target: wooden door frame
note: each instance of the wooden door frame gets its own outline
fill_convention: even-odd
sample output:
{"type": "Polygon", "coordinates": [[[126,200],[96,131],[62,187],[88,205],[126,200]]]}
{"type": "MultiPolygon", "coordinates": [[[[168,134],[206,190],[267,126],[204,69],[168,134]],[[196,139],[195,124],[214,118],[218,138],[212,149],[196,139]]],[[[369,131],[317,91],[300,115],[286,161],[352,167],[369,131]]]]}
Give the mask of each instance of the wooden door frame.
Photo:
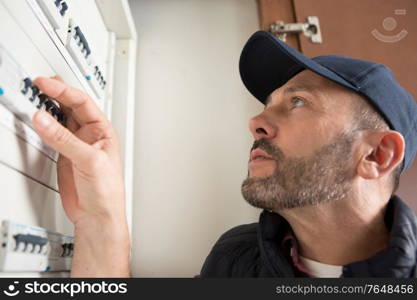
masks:
{"type": "MultiPolygon", "coordinates": [[[[263,30],[269,31],[271,24],[278,20],[282,20],[286,23],[296,23],[296,18],[294,5],[292,0],[257,0],[258,6],[258,12],[260,23],[260,28],[263,30]]],[[[286,43],[295,49],[300,50],[300,46],[299,37],[296,33],[292,35],[288,35],[286,39],[286,43]]]]}

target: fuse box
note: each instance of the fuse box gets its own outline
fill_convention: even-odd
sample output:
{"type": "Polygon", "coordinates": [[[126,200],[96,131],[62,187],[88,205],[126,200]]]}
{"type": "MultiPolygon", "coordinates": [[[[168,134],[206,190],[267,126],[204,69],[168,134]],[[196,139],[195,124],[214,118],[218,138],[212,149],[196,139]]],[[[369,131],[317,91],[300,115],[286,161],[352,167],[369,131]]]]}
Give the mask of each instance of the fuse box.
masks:
{"type": "Polygon", "coordinates": [[[85,78],[92,89],[98,98],[101,99],[103,98],[106,82],[102,69],[95,63],[90,46],[88,40],[79,26],[74,19],[70,19],[67,40],[66,47],[74,60],[80,69],[85,78]]]}
{"type": "Polygon", "coordinates": [[[9,220],[4,220],[1,225],[0,252],[0,271],[6,272],[49,271],[70,271],[74,247],[74,240],[73,236],[65,235],[59,233],[51,232],[39,227],[25,225],[16,223],[9,220]]]}
{"type": "Polygon", "coordinates": [[[45,15],[57,34],[63,44],[66,42],[67,30],[69,21],[69,17],[70,3],[68,0],[37,0],[38,3],[45,15]]]}
{"type": "Polygon", "coordinates": [[[16,119],[10,114],[11,113],[28,126],[33,128],[32,117],[37,110],[44,110],[50,113],[58,121],[65,125],[66,119],[57,102],[44,94],[42,94],[38,87],[34,85],[31,78],[17,62],[13,58],[4,47],[0,43],[0,104],[3,105],[0,110],[2,116],[0,123],[16,133],[16,134],[52,159],[56,161],[56,155],[54,151],[43,143],[38,135],[34,131],[29,129],[14,120],[16,119]],[[3,107],[11,112],[4,111],[3,107]]]}
{"type": "MultiPolygon", "coordinates": [[[[11,276],[9,272],[21,272],[15,276],[40,276],[36,272],[53,271],[68,271],[74,247],[72,235],[74,229],[63,208],[57,183],[56,165],[58,154],[45,144],[37,134],[31,122],[33,114],[40,109],[49,113],[58,121],[65,125],[65,119],[58,102],[45,96],[33,82],[35,77],[60,75],[64,82],[87,93],[100,109],[106,108],[106,117],[112,117],[113,123],[120,135],[121,145],[126,149],[132,149],[129,143],[133,140],[134,87],[135,51],[135,32],[127,0],[0,0],[0,53],[0,140],[3,146],[0,150],[0,172],[3,207],[0,211],[0,222],[7,219],[0,228],[0,276],[11,276]],[[118,105],[110,106],[115,90],[118,95],[118,105]]],[[[131,182],[131,152],[124,155],[127,161],[126,166],[127,182],[131,182]]],[[[130,217],[131,195],[127,193],[127,210],[130,217]]],[[[41,276],[63,276],[56,273],[41,276]]]]}
{"type": "Polygon", "coordinates": [[[4,105],[24,122],[28,125],[32,127],[32,119],[33,115],[36,111],[41,109],[48,112],[61,123],[65,125],[65,116],[61,111],[58,103],[41,92],[37,86],[33,84],[32,80],[29,76],[23,69],[6,50],[0,43],[0,103],[4,105]]]}

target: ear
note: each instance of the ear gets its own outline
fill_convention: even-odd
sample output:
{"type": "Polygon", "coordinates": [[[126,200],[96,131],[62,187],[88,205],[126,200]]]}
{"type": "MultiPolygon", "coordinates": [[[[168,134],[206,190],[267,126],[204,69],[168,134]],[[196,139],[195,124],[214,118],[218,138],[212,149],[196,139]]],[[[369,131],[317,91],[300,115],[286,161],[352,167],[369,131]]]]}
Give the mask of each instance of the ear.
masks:
{"type": "Polygon", "coordinates": [[[358,175],[366,179],[373,179],[382,177],[390,172],[401,163],[404,157],[405,143],[403,136],[399,132],[391,130],[384,130],[382,131],[369,131],[369,133],[364,136],[364,142],[361,148],[361,157],[357,169],[358,175]]]}

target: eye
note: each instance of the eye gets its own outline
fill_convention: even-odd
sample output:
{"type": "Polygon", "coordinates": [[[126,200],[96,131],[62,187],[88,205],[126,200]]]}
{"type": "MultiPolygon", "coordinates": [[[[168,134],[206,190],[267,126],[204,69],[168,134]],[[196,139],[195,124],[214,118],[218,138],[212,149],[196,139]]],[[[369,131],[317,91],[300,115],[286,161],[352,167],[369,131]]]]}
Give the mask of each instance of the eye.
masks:
{"type": "Polygon", "coordinates": [[[306,102],[305,100],[299,97],[292,97],[291,101],[294,108],[297,107],[303,106],[306,102]]]}

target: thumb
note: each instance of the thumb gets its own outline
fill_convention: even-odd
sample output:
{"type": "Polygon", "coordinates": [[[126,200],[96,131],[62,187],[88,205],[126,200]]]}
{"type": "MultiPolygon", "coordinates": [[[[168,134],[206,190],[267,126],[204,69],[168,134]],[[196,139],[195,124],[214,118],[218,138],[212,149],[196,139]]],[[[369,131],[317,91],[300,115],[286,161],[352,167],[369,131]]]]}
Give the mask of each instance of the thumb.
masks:
{"type": "Polygon", "coordinates": [[[80,140],[67,129],[63,126],[48,113],[41,110],[35,113],[32,120],[35,129],[44,142],[53,149],[68,158],[76,164],[81,164],[87,161],[92,157],[94,149],[89,145],[80,140]]]}

